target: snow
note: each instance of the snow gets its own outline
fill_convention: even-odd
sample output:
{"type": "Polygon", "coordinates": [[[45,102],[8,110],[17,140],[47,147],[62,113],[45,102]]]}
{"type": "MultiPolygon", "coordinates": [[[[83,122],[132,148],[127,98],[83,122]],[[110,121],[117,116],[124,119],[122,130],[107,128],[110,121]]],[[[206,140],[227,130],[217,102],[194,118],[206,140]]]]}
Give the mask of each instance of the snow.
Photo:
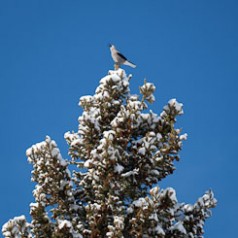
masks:
{"type": "Polygon", "coordinates": [[[79,138],[77,139],[73,139],[71,143],[69,144],[72,146],[76,146],[76,145],[81,143],[81,139],[79,138]]]}
{"type": "MultiPolygon", "coordinates": [[[[165,118],[167,115],[166,111],[162,111],[160,114],[161,119],[162,118],[165,118]]],[[[167,106],[166,107],[165,105],[164,110],[166,110],[167,106]]]]}
{"type": "Polygon", "coordinates": [[[137,207],[142,207],[143,204],[147,203],[144,198],[139,198],[139,199],[134,201],[133,204],[137,207]]]}
{"type": "Polygon", "coordinates": [[[123,69],[119,69],[117,70],[113,70],[109,71],[109,75],[108,75],[104,77],[100,80],[100,84],[97,88],[95,92],[96,94],[94,95],[95,103],[99,103],[102,102],[109,107],[113,106],[114,105],[114,101],[113,96],[115,91],[116,95],[118,93],[125,93],[129,91],[129,87],[128,89],[129,84],[130,76],[128,77],[123,69]]]}
{"type": "Polygon", "coordinates": [[[73,141],[79,138],[79,137],[76,133],[72,133],[69,131],[64,134],[64,138],[70,140],[68,141],[73,141]]]}
{"type": "Polygon", "coordinates": [[[29,225],[30,224],[26,222],[26,219],[24,215],[20,215],[22,216],[13,217],[15,218],[11,219],[6,223],[2,226],[2,232],[4,236],[5,237],[18,238],[22,237],[21,234],[22,234],[22,230],[27,229],[27,228],[29,225]]]}
{"type": "Polygon", "coordinates": [[[109,131],[105,131],[103,132],[104,138],[106,138],[111,141],[112,141],[116,133],[114,132],[116,131],[110,130],[109,131]]]}
{"type": "Polygon", "coordinates": [[[46,150],[48,154],[48,150],[50,154],[54,159],[57,159],[60,165],[64,167],[66,167],[68,164],[62,157],[55,141],[53,140],[48,136],[47,135],[45,141],[38,143],[37,143],[31,147],[32,148],[27,149],[26,154],[30,163],[35,163],[39,168],[42,164],[49,165],[50,165],[50,161],[47,159],[46,159],[46,150]],[[45,156],[41,156],[44,155],[45,155],[45,156]]]}
{"type": "Polygon", "coordinates": [[[122,216],[114,216],[114,223],[116,228],[122,230],[124,227],[124,217],[122,216]]]}
{"type": "Polygon", "coordinates": [[[169,100],[168,104],[172,107],[174,107],[176,111],[177,111],[179,115],[182,114],[183,114],[183,104],[176,101],[178,100],[174,99],[176,98],[169,100]]]}
{"type": "Polygon", "coordinates": [[[64,228],[64,227],[71,228],[72,226],[71,222],[67,220],[58,220],[58,227],[60,230],[64,228]]]}
{"type": "Polygon", "coordinates": [[[121,165],[117,163],[114,167],[114,172],[119,173],[120,174],[124,169],[125,168],[121,165]]]}
{"type": "Polygon", "coordinates": [[[141,197],[139,199],[134,201],[133,204],[135,207],[139,207],[143,208],[144,211],[147,207],[148,209],[149,204],[147,200],[145,198],[141,197]]]}
{"type": "Polygon", "coordinates": [[[129,214],[133,213],[133,211],[134,211],[132,207],[128,207],[127,210],[128,215],[129,214]]]}
{"type": "Polygon", "coordinates": [[[152,144],[146,141],[144,141],[143,144],[146,149],[149,149],[151,145],[152,144]]]}
{"type": "Polygon", "coordinates": [[[99,157],[98,156],[98,152],[97,149],[93,149],[92,151],[91,149],[90,155],[95,158],[99,157]]]}
{"type": "Polygon", "coordinates": [[[59,230],[61,230],[65,228],[68,228],[69,229],[71,234],[73,238],[82,238],[84,237],[73,229],[73,226],[71,222],[67,220],[63,220],[59,219],[56,221],[58,222],[58,226],[59,230]]]}
{"type": "Polygon", "coordinates": [[[30,157],[32,153],[32,148],[28,148],[30,149],[27,149],[26,154],[27,157],[30,157]]]}
{"type": "Polygon", "coordinates": [[[147,90],[149,89],[154,92],[156,88],[154,84],[152,83],[147,82],[141,87],[141,91],[142,90],[148,89],[147,90]]]}
{"type": "Polygon", "coordinates": [[[159,162],[163,160],[164,158],[161,156],[156,156],[155,159],[156,162],[159,162]]]}
{"type": "Polygon", "coordinates": [[[144,100],[145,98],[148,102],[152,102],[151,103],[155,101],[155,96],[154,98],[153,92],[155,91],[156,87],[155,88],[154,84],[150,83],[146,83],[146,81],[142,87],[140,87],[140,91],[142,95],[143,93],[144,100]]]}
{"type": "Polygon", "coordinates": [[[100,80],[100,84],[107,84],[107,82],[112,81],[115,83],[116,83],[121,80],[119,76],[116,74],[111,74],[113,75],[108,75],[104,77],[100,80]]]}
{"type": "Polygon", "coordinates": [[[170,199],[176,203],[177,203],[176,192],[173,188],[167,188],[166,191],[167,191],[169,196],[170,196],[170,199]]]}
{"type": "Polygon", "coordinates": [[[156,233],[161,235],[165,235],[165,233],[163,229],[160,224],[157,224],[157,226],[155,228],[156,233]]]}
{"type": "Polygon", "coordinates": [[[138,174],[139,170],[140,169],[134,169],[134,170],[127,172],[121,175],[123,177],[128,177],[132,175],[138,174]]]}
{"type": "Polygon", "coordinates": [[[189,204],[185,204],[187,205],[183,205],[185,206],[183,207],[186,212],[192,212],[193,210],[193,205],[189,204]]]}
{"type": "Polygon", "coordinates": [[[133,109],[137,111],[143,110],[143,106],[142,102],[138,101],[130,101],[132,100],[128,101],[127,107],[130,109],[133,109]]]}
{"type": "Polygon", "coordinates": [[[85,160],[84,167],[89,168],[90,168],[93,163],[93,161],[89,159],[86,161],[85,160]]]}
{"type": "MultiPolygon", "coordinates": [[[[115,232],[110,231],[112,232],[107,232],[106,235],[108,237],[113,237],[114,233],[115,232]]],[[[112,229],[114,227],[112,226],[108,226],[109,229],[112,229]]]]}
{"type": "Polygon", "coordinates": [[[53,148],[51,151],[52,158],[53,157],[57,157],[57,156],[59,153],[59,149],[57,148],[53,148]]]}
{"type": "Polygon", "coordinates": [[[39,207],[39,203],[30,203],[30,207],[32,208],[35,207],[33,208],[38,208],[39,207]]]}
{"type": "Polygon", "coordinates": [[[181,233],[183,234],[187,234],[187,232],[183,225],[181,221],[180,221],[176,223],[175,223],[172,228],[172,230],[177,230],[181,233]]]}
{"type": "Polygon", "coordinates": [[[150,173],[151,174],[157,176],[161,175],[160,174],[160,172],[159,171],[154,169],[155,170],[151,170],[150,173]]]}
{"type": "Polygon", "coordinates": [[[8,238],[9,236],[9,238],[12,237],[11,234],[11,232],[3,230],[5,229],[3,226],[2,231],[3,235],[8,238]]]}
{"type": "Polygon", "coordinates": [[[188,134],[186,133],[182,135],[181,134],[179,138],[181,139],[179,140],[187,140],[188,134]]]}
{"type": "Polygon", "coordinates": [[[154,220],[154,221],[158,222],[158,217],[156,213],[152,213],[149,217],[150,220],[154,220]]]}
{"type": "MultiPolygon", "coordinates": [[[[124,70],[120,68],[116,70],[109,70],[108,74],[111,75],[116,75],[114,74],[119,75],[123,78],[127,77],[126,76],[125,70],[124,70]]],[[[130,76],[128,78],[132,77],[132,75],[128,75],[130,76]]]]}
{"type": "Polygon", "coordinates": [[[101,205],[97,203],[92,203],[91,205],[94,210],[100,210],[101,209],[101,205]]]}
{"type": "Polygon", "coordinates": [[[151,189],[150,188],[150,193],[153,197],[154,196],[158,195],[159,189],[159,187],[157,186],[151,189]]]}
{"type": "Polygon", "coordinates": [[[61,157],[59,157],[60,153],[58,156],[58,160],[59,160],[61,166],[66,167],[68,164],[66,160],[65,160],[61,157]]]}
{"type": "Polygon", "coordinates": [[[90,95],[84,95],[86,96],[82,96],[79,101],[78,105],[80,106],[84,106],[84,105],[93,103],[94,101],[94,97],[90,95]]]}
{"type": "Polygon", "coordinates": [[[142,147],[138,150],[138,154],[143,155],[145,155],[146,151],[144,147],[142,147]]]}
{"type": "Polygon", "coordinates": [[[100,112],[99,108],[91,107],[90,108],[90,109],[83,112],[82,116],[79,117],[78,120],[80,124],[79,127],[79,131],[82,135],[85,134],[86,129],[88,126],[86,125],[91,124],[97,130],[99,131],[100,129],[100,122],[99,124],[100,116],[100,112]]]}
{"type": "Polygon", "coordinates": [[[20,222],[25,221],[26,221],[26,217],[23,215],[17,217],[16,217],[13,219],[20,222]]]}
{"type": "Polygon", "coordinates": [[[157,135],[157,139],[159,142],[162,138],[162,135],[160,133],[157,133],[156,137],[157,135]]]}

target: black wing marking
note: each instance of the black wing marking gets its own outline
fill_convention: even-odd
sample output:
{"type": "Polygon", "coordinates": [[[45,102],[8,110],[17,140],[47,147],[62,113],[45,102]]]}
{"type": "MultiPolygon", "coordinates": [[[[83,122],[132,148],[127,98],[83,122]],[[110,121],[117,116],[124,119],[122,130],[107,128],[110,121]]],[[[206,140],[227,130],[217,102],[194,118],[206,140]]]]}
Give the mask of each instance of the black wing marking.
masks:
{"type": "Polygon", "coordinates": [[[117,53],[120,57],[126,61],[127,59],[125,56],[118,52],[117,53]]]}

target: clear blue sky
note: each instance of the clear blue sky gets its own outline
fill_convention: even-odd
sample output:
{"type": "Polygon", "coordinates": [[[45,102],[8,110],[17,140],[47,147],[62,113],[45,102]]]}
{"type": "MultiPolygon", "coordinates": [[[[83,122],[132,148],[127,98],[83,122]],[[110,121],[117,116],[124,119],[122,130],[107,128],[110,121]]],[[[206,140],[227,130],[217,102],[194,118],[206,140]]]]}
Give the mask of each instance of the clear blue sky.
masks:
{"type": "Polygon", "coordinates": [[[157,0],[121,1],[39,0],[28,0],[22,1],[10,0],[0,2],[0,141],[1,145],[0,156],[1,162],[0,185],[0,225],[15,216],[29,213],[29,203],[33,201],[31,192],[34,185],[30,181],[31,166],[26,161],[25,150],[33,144],[42,141],[47,134],[56,140],[64,157],[67,158],[67,146],[63,138],[64,133],[69,130],[77,130],[77,119],[82,110],[77,106],[80,96],[94,93],[99,81],[114,66],[107,46],[109,42],[113,43],[132,61],[137,64],[137,69],[126,67],[127,73],[132,73],[131,88],[132,93],[138,93],[138,87],[142,84],[145,77],[157,86],[156,97],[157,101],[151,108],[158,113],[169,99],[174,98],[183,103],[185,114],[179,118],[178,125],[190,136],[184,144],[180,162],[176,164],[177,170],[161,186],[171,186],[176,189],[178,199],[191,204],[208,189],[212,188],[219,202],[217,208],[213,210],[213,217],[208,220],[205,227],[205,237],[214,238],[237,238],[235,217],[238,210],[237,196],[238,165],[237,150],[238,142],[237,135],[238,131],[237,127],[238,51],[238,2],[234,0],[157,0]]]}

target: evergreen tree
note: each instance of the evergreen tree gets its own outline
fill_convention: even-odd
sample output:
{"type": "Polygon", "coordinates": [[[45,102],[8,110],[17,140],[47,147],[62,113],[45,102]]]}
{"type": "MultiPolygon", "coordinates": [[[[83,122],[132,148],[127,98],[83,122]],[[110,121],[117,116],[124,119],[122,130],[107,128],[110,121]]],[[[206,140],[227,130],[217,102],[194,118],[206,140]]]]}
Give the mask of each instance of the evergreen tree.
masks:
{"type": "Polygon", "coordinates": [[[55,141],[47,136],[45,141],[32,146],[26,153],[29,161],[33,166],[32,179],[36,184],[33,194],[36,202],[30,204],[31,223],[27,222],[24,216],[16,217],[8,221],[2,228],[3,235],[7,238],[33,237],[38,238],[94,238],[98,237],[119,238],[147,237],[166,238],[201,238],[204,232],[203,228],[205,219],[211,215],[210,208],[215,207],[216,201],[211,190],[207,192],[193,204],[178,203],[174,188],[159,189],[158,183],[172,173],[175,169],[174,162],[179,160],[178,154],[181,149],[182,141],[186,139],[186,134],[181,135],[181,130],[175,128],[176,116],[183,114],[182,104],[173,99],[168,102],[160,115],[148,110],[148,104],[155,101],[154,95],[155,87],[152,83],[145,82],[140,89],[140,96],[130,94],[129,82],[132,76],[127,76],[124,70],[119,69],[114,71],[109,71],[108,75],[101,79],[94,95],[81,97],[79,104],[83,109],[83,114],[78,118],[79,123],[78,132],[65,132],[65,138],[69,146],[69,152],[70,160],[63,159],[55,141]],[[78,167],[71,173],[68,167],[71,163],[78,167]]]}

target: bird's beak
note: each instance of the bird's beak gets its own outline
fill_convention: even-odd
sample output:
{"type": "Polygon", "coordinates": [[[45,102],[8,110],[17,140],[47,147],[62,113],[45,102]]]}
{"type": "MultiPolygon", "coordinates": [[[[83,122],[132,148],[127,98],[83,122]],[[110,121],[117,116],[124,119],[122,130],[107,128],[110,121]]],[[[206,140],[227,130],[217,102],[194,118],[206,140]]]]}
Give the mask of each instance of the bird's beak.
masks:
{"type": "Polygon", "coordinates": [[[109,49],[112,45],[110,42],[108,45],[109,49]]]}

